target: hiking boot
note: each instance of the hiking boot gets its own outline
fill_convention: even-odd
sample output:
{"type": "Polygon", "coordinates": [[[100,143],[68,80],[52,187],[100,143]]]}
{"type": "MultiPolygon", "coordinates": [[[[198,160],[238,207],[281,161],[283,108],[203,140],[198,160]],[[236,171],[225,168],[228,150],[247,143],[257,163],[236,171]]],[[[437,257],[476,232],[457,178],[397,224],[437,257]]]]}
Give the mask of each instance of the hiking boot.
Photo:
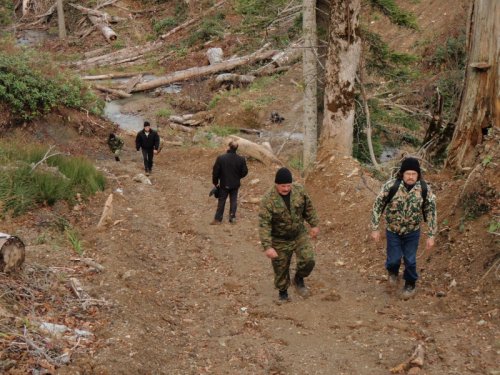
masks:
{"type": "Polygon", "coordinates": [[[409,299],[414,296],[416,292],[416,288],[415,283],[413,283],[406,281],[403,290],[402,295],[401,297],[405,300],[409,299]]]}
{"type": "Polygon", "coordinates": [[[221,221],[214,219],[211,223],[210,221],[210,225],[221,225],[222,223],[221,221]]]}
{"type": "Polygon", "coordinates": [[[295,276],[293,280],[293,283],[295,287],[298,294],[303,297],[307,297],[309,295],[309,291],[306,287],[304,282],[304,278],[296,275],[295,276]]]}
{"type": "Polygon", "coordinates": [[[287,290],[282,291],[281,289],[279,292],[278,299],[277,303],[280,304],[285,303],[290,301],[290,299],[287,290]]]}
{"type": "Polygon", "coordinates": [[[389,272],[388,273],[388,284],[391,286],[395,286],[398,282],[398,274],[393,273],[389,272]]]}
{"type": "Polygon", "coordinates": [[[233,217],[229,219],[229,223],[232,224],[236,224],[236,218],[233,217]]]}

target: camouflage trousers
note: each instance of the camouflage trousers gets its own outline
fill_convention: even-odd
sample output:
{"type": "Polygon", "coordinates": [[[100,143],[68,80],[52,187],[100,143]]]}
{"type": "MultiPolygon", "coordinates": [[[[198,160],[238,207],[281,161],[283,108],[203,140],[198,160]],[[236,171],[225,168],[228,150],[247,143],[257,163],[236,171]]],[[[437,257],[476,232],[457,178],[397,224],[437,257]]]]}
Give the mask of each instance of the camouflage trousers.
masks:
{"type": "Polygon", "coordinates": [[[275,287],[280,290],[286,290],[290,285],[290,267],[293,254],[295,253],[296,259],[296,275],[300,277],[307,277],[312,271],[315,265],[314,252],[308,236],[305,232],[294,240],[285,240],[273,239],[272,244],[278,255],[278,257],[272,260],[272,264],[275,276],[274,281],[275,287]]]}

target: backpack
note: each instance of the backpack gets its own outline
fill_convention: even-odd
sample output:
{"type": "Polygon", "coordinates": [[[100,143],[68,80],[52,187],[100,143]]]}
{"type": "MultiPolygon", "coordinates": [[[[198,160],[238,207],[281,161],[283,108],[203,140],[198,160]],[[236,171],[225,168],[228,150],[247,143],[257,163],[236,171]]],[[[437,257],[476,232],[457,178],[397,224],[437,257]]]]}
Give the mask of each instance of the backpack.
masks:
{"type": "MultiPolygon", "coordinates": [[[[381,213],[381,216],[384,211],[386,207],[391,201],[395,195],[398,190],[402,181],[403,180],[398,178],[394,183],[390,189],[388,195],[385,197],[384,202],[381,213]]],[[[423,200],[422,205],[422,213],[424,220],[424,222],[427,222],[427,218],[426,216],[425,209],[424,209],[427,202],[428,187],[425,181],[421,179],[420,181],[421,185],[421,195],[423,200]]]]}

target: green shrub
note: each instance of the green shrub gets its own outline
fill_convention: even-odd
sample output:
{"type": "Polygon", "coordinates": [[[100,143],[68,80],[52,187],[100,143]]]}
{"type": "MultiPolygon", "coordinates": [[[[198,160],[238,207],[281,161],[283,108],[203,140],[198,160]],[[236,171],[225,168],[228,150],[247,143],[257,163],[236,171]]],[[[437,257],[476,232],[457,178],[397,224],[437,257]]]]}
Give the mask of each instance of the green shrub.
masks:
{"type": "Polygon", "coordinates": [[[267,26],[271,21],[275,19],[279,12],[288,1],[289,0],[275,0],[271,1],[267,0],[235,0],[235,11],[243,16],[243,25],[258,29],[267,26]]]}
{"type": "Polygon", "coordinates": [[[172,114],[172,109],[170,108],[162,108],[156,112],[156,116],[158,117],[162,117],[167,118],[171,116],[172,114]]]}
{"type": "Polygon", "coordinates": [[[220,137],[225,137],[230,135],[239,133],[239,130],[236,128],[228,126],[223,126],[215,125],[210,128],[210,132],[220,137]]]}
{"type": "Polygon", "coordinates": [[[444,45],[437,45],[435,52],[428,60],[430,65],[440,68],[446,67],[452,70],[462,70],[465,68],[466,58],[466,37],[464,33],[462,33],[457,37],[451,37],[447,39],[444,45]]]}
{"type": "Polygon", "coordinates": [[[11,51],[7,52],[1,51],[0,56],[0,101],[8,105],[12,112],[26,121],[47,113],[59,105],[79,109],[86,109],[95,114],[101,114],[104,107],[104,102],[91,92],[78,77],[65,73],[61,73],[58,67],[53,64],[47,56],[41,56],[28,51],[11,51]]]}
{"type": "Polygon", "coordinates": [[[12,21],[12,19],[14,15],[14,4],[15,3],[10,0],[0,0],[0,27],[8,26],[12,21]]]}
{"type": "Polygon", "coordinates": [[[154,22],[153,25],[153,29],[157,35],[162,34],[169,30],[178,25],[178,21],[176,18],[172,17],[168,17],[158,21],[154,22]]]}
{"type": "Polygon", "coordinates": [[[194,31],[189,37],[187,41],[188,46],[192,46],[198,42],[206,42],[210,40],[215,37],[220,37],[223,35],[225,28],[223,21],[225,19],[225,15],[222,13],[217,13],[215,16],[203,19],[203,20],[198,30],[194,31]]]}
{"type": "Polygon", "coordinates": [[[5,169],[0,176],[0,201],[2,202],[3,212],[11,212],[15,215],[19,215],[39,205],[52,205],[59,201],[73,202],[77,193],[81,193],[82,197],[87,197],[104,188],[105,184],[105,177],[86,159],[58,155],[47,159],[46,164],[49,168],[38,167],[32,170],[32,165],[42,159],[47,150],[39,146],[22,146],[11,143],[1,142],[0,147],[0,161],[5,169]]]}
{"type": "Polygon", "coordinates": [[[388,16],[391,21],[397,25],[413,29],[418,29],[415,15],[409,12],[404,11],[399,8],[395,2],[395,0],[371,0],[372,5],[379,9],[388,16]]]}

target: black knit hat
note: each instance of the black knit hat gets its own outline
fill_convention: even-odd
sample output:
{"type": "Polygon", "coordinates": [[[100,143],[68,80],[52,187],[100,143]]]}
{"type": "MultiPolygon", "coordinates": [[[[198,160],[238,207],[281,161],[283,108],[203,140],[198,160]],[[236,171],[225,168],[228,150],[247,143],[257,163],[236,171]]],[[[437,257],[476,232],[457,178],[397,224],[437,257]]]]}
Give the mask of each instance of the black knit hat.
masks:
{"type": "Polygon", "coordinates": [[[278,184],[288,184],[292,183],[292,174],[288,168],[282,167],[277,172],[275,178],[275,183],[278,184]]]}
{"type": "Polygon", "coordinates": [[[410,157],[404,159],[401,165],[400,170],[400,174],[403,175],[405,171],[411,170],[412,171],[416,171],[420,177],[421,173],[420,166],[418,159],[410,157]]]}
{"type": "Polygon", "coordinates": [[[149,121],[144,121],[143,127],[151,126],[149,121]]]}

